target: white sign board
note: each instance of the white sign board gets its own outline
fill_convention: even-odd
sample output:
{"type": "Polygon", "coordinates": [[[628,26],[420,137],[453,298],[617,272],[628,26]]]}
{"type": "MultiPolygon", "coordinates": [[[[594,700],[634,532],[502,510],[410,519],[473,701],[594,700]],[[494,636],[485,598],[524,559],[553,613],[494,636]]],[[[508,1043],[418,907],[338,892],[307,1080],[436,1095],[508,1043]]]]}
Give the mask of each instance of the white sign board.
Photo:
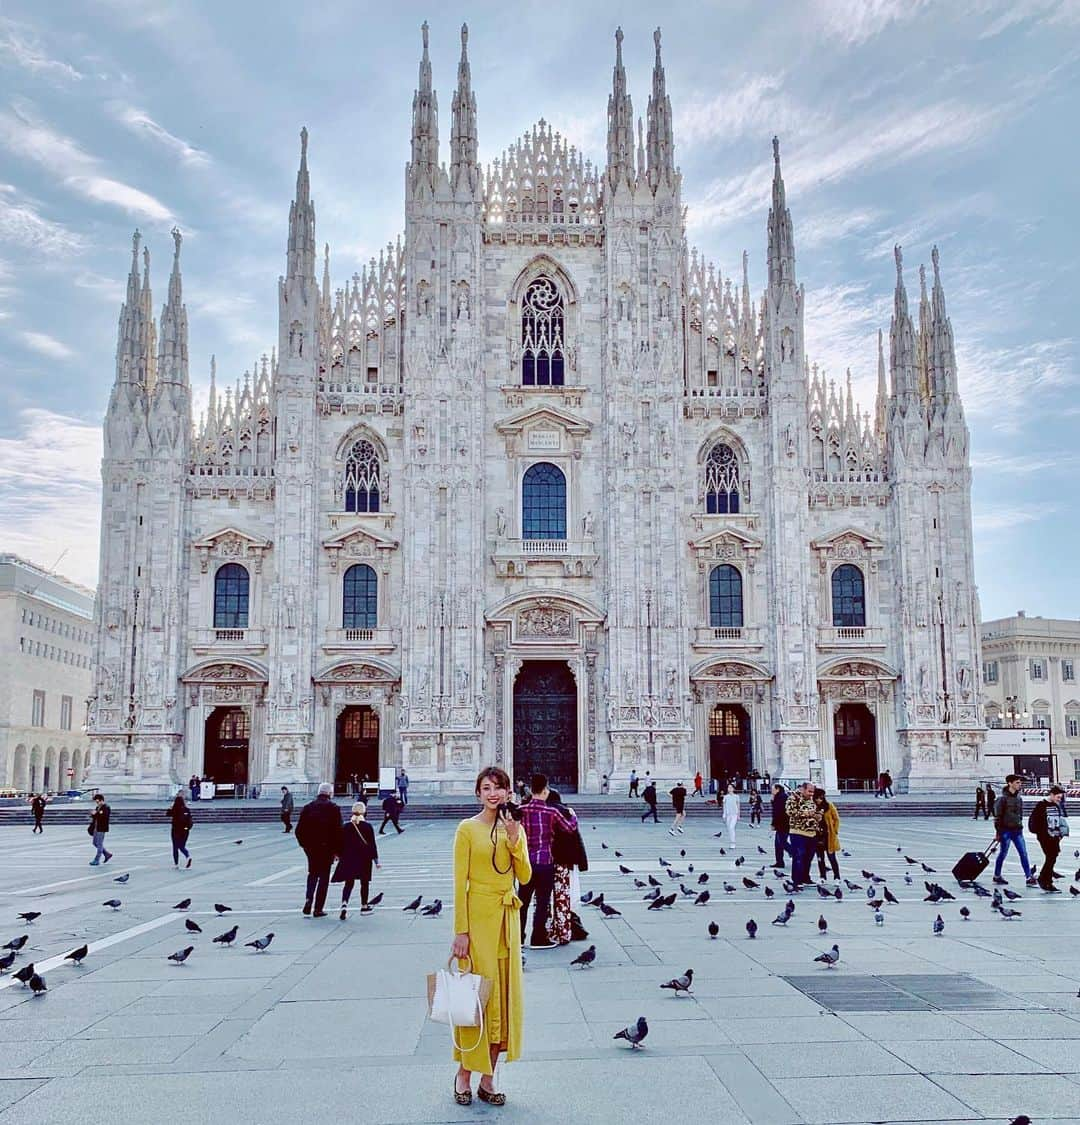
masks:
{"type": "Polygon", "coordinates": [[[387,793],[386,794],[396,793],[396,767],[392,766],[379,766],[379,794],[387,793]]]}
{"type": "Polygon", "coordinates": [[[837,763],[835,758],[828,758],[823,760],[822,764],[823,770],[822,786],[827,792],[834,793],[838,791],[838,776],[837,763]]]}
{"type": "Polygon", "coordinates": [[[1047,755],[1051,753],[1050,730],[1041,728],[1028,728],[1004,729],[993,728],[986,730],[986,739],[983,750],[984,755],[1047,755]]]}

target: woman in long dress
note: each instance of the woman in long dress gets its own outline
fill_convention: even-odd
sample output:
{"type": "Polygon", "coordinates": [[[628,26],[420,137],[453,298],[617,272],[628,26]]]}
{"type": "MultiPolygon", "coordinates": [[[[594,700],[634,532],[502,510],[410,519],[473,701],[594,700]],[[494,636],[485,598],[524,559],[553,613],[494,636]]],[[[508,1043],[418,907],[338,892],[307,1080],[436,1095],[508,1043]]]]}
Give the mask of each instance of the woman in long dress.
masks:
{"type": "Polygon", "coordinates": [[[740,802],[733,783],[729,783],[722,804],[722,815],[727,827],[728,837],[730,845],[735,845],[736,826],[740,815],[740,802]]]}
{"type": "Polygon", "coordinates": [[[450,955],[471,964],[471,971],[491,980],[493,986],[484,1010],[483,1028],[456,1028],[453,1056],[460,1066],[454,1078],[454,1100],[461,1105],[472,1104],[471,1078],[473,1070],[481,1073],[477,1096],[489,1104],[505,1105],[505,1095],[494,1090],[494,1071],[501,1052],[511,1062],[520,1056],[523,1030],[523,983],[519,911],[521,906],[514,884],[528,882],[532,875],[525,834],[520,823],[501,810],[510,797],[511,785],[508,775],[500,769],[488,766],[478,774],[475,790],[482,806],[476,815],[459,823],[454,840],[454,938],[450,955]]]}
{"type": "MultiPolygon", "coordinates": [[[[546,924],[546,933],[549,941],[559,945],[566,945],[571,941],[573,904],[572,899],[572,870],[578,864],[580,833],[576,829],[574,833],[556,832],[552,845],[554,864],[554,879],[550,910],[546,924]]],[[[561,795],[552,789],[546,801],[550,805],[562,804],[561,795]]]]}

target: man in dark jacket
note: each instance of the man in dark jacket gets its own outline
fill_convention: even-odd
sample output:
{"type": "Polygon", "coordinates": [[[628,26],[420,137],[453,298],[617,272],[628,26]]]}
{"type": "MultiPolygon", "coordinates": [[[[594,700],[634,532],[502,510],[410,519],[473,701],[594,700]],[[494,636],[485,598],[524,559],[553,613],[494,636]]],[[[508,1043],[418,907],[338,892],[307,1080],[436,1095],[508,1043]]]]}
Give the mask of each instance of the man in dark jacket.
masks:
{"type": "Polygon", "coordinates": [[[642,814],[641,819],[643,821],[651,815],[655,823],[658,823],[657,804],[657,792],[655,782],[650,780],[643,791],[642,796],[646,804],[646,811],[642,814]]]}
{"type": "Polygon", "coordinates": [[[36,793],[30,801],[30,805],[34,823],[32,833],[43,833],[43,818],[47,802],[46,797],[41,793],[36,793]]]}
{"type": "Polygon", "coordinates": [[[105,837],[109,830],[111,811],[106,802],[103,794],[97,793],[94,797],[95,806],[90,819],[89,830],[96,852],[95,857],[89,864],[96,867],[103,859],[106,864],[112,857],[112,853],[105,848],[105,837]]]}
{"type": "Polygon", "coordinates": [[[1053,884],[1054,866],[1060,852],[1062,836],[1068,832],[1067,825],[1063,826],[1064,819],[1062,808],[1064,797],[1064,789],[1057,784],[1050,787],[1048,796],[1037,804],[1033,810],[1028,825],[1029,829],[1036,837],[1046,858],[1038,876],[1038,884],[1045,891],[1051,893],[1061,893],[1053,884]]]}
{"type": "Polygon", "coordinates": [[[783,786],[778,783],[772,786],[771,809],[771,826],[774,833],[774,868],[781,869],[785,868],[784,852],[790,852],[788,840],[789,822],[786,805],[788,795],[783,786]]]}
{"type": "Polygon", "coordinates": [[[973,818],[977,820],[981,812],[985,820],[987,816],[986,793],[982,783],[979,783],[976,790],[975,807],[973,818]]]}
{"type": "Polygon", "coordinates": [[[387,824],[391,823],[400,835],[404,830],[399,823],[399,817],[403,807],[396,795],[392,793],[383,800],[382,805],[384,816],[378,834],[383,834],[387,824]]]}
{"type": "Polygon", "coordinates": [[[994,808],[995,832],[1000,845],[995,866],[994,883],[1004,885],[1008,883],[1001,874],[1010,843],[1015,846],[1023,867],[1027,884],[1034,887],[1037,882],[1030,864],[1023,835],[1023,799],[1020,793],[1022,778],[1016,773],[1007,775],[1003,792],[996,802],[994,808]]]}
{"type": "Polygon", "coordinates": [[[311,915],[314,904],[314,917],[325,917],[324,906],[329,886],[331,866],[339,851],[342,825],[341,811],[331,798],[333,787],[330,783],[321,783],[316,799],[304,806],[296,826],[295,837],[308,858],[308,872],[303,915],[311,915]]]}
{"type": "Polygon", "coordinates": [[[294,809],[294,799],[290,791],[286,786],[282,786],[281,809],[280,815],[284,826],[284,833],[291,833],[291,820],[294,809]]]}

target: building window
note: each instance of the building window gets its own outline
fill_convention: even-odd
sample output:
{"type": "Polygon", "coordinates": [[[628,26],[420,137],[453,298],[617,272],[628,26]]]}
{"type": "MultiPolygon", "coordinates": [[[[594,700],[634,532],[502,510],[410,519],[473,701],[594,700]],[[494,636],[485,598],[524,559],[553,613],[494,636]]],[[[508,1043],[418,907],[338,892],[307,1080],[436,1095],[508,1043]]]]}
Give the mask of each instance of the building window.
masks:
{"type": "Polygon", "coordinates": [[[833,571],[831,579],[833,627],[865,627],[866,622],[863,574],[859,568],[851,564],[843,564],[833,571]]]}
{"type": "Polygon", "coordinates": [[[377,577],[373,568],[365,564],[357,564],[348,568],[343,577],[343,629],[374,629],[377,625],[377,577]]]}
{"type": "Polygon", "coordinates": [[[540,539],[557,540],[566,538],[566,479],[561,470],[551,463],[541,462],[531,466],[524,475],[522,490],[522,538],[527,539],[540,539]]]}
{"type": "Polygon", "coordinates": [[[983,663],[983,682],[986,684],[996,684],[998,681],[998,661],[987,661],[983,663]]]}
{"type": "Polygon", "coordinates": [[[33,690],[32,715],[31,725],[37,727],[43,727],[45,724],[45,692],[41,690],[33,690]]]}
{"type": "Polygon", "coordinates": [[[1074,660],[1070,659],[1063,659],[1061,663],[1061,673],[1063,682],[1075,682],[1074,660]]]}
{"type": "Polygon", "coordinates": [[[1033,720],[1033,727],[1041,729],[1048,729],[1050,725],[1049,720],[1049,715],[1044,713],[1034,713],[1032,718],[1033,720]]]}
{"type": "Polygon", "coordinates": [[[61,699],[60,726],[61,730],[72,730],[72,696],[63,695],[61,699]]]}
{"type": "Polygon", "coordinates": [[[1074,780],[1080,782],[1080,758],[1076,758],[1074,761],[1074,780]]]}
{"type": "Polygon", "coordinates": [[[247,570],[239,564],[229,563],[222,566],[215,575],[214,610],[214,628],[219,629],[242,629],[248,627],[249,577],[247,570]]]}
{"type": "Polygon", "coordinates": [[[1031,680],[1036,681],[1040,681],[1045,680],[1045,662],[1041,659],[1032,659],[1029,663],[1029,675],[1031,680]]]}
{"type": "Polygon", "coordinates": [[[1066,731],[1069,738],[1075,739],[1080,737],[1080,718],[1076,715],[1068,715],[1066,718],[1066,731]]]}
{"type": "Polygon", "coordinates": [[[740,511],[739,469],[738,460],[734,451],[728,444],[720,442],[713,446],[706,461],[705,478],[706,510],[707,514],[734,514],[740,511]]]}
{"type": "Polygon", "coordinates": [[[381,487],[380,462],[373,443],[365,438],[354,442],[347,459],[344,479],[345,511],[360,513],[376,513],[380,511],[381,487]]]}
{"type": "Polygon", "coordinates": [[[743,608],[742,579],[739,570],[733,566],[725,564],[712,568],[709,578],[709,625],[714,628],[741,628],[743,624],[743,608]]]}
{"type": "Polygon", "coordinates": [[[560,386],[564,384],[564,312],[562,296],[554,281],[543,275],[534,280],[527,289],[523,301],[521,338],[522,348],[522,383],[526,386],[560,386]]]}

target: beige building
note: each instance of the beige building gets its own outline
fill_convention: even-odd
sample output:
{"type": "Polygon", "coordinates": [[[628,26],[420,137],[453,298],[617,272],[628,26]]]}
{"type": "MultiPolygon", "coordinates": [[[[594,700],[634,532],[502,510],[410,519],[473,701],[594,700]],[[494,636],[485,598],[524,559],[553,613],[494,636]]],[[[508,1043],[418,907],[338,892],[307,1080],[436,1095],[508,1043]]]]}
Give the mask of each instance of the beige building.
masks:
{"type": "Polygon", "coordinates": [[[94,594],[89,590],[12,554],[0,554],[0,789],[60,791],[81,781],[89,762],[89,742],[85,729],[86,701],[92,686],[92,657],[94,634],[94,594]]]}
{"type": "Polygon", "coordinates": [[[1080,667],[1080,621],[1029,616],[1021,609],[1016,616],[985,622],[982,626],[982,689],[988,727],[1042,727],[1051,730],[1051,747],[1056,759],[1057,778],[1080,781],[1080,684],[1076,681],[1080,667]]]}

